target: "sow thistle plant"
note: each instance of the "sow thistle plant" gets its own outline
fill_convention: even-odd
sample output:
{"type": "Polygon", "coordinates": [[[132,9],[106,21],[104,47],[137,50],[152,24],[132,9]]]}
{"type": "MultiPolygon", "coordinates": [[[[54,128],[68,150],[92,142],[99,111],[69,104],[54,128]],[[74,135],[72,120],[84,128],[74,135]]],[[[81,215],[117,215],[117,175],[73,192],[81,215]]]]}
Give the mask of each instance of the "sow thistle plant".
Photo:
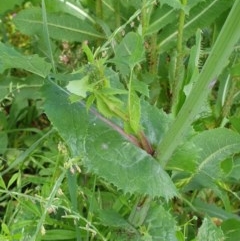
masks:
{"type": "MultiPolygon", "coordinates": [[[[238,91],[239,65],[238,46],[240,25],[239,20],[240,2],[231,0],[161,1],[73,1],[41,0],[35,1],[40,7],[30,7],[19,12],[14,19],[17,29],[37,42],[34,55],[25,55],[5,42],[0,44],[0,54],[1,89],[6,88],[6,82],[1,82],[5,75],[12,77],[11,69],[15,68],[27,71],[32,79],[29,88],[38,80],[38,90],[44,100],[43,109],[52,125],[52,129],[43,135],[6,169],[1,171],[0,190],[6,201],[9,193],[19,203],[21,214],[12,214],[13,218],[5,217],[2,227],[1,237],[12,241],[17,237],[22,240],[113,240],[239,240],[238,228],[234,229],[239,223],[239,217],[232,212],[238,209],[236,202],[239,198],[238,193],[230,186],[239,182],[238,172],[240,143],[238,115],[230,112],[232,104],[239,113],[239,106],[237,101],[238,91]],[[55,161],[49,161],[48,166],[52,174],[44,176],[45,166],[41,167],[41,178],[33,180],[42,187],[38,198],[33,198],[34,192],[27,194],[11,190],[11,185],[6,185],[4,175],[11,173],[28,158],[31,158],[38,145],[53,135],[55,130],[66,146],[63,152],[59,151],[55,161]],[[56,41],[64,41],[81,46],[84,57],[78,59],[79,63],[73,60],[74,71],[59,65],[59,50],[56,41]],[[215,129],[207,129],[204,125],[203,115],[206,108],[210,117],[215,120],[215,129]],[[213,31],[211,43],[204,44],[204,27],[213,31]],[[214,89],[213,104],[209,103],[209,93],[214,89]],[[208,47],[210,52],[206,59],[201,56],[208,47]],[[225,80],[230,78],[233,84],[230,88],[225,80]],[[23,229],[25,220],[29,223],[29,229],[23,229]],[[47,212],[52,206],[56,207],[53,213],[47,212]],[[12,219],[18,220],[18,225],[12,223],[12,219]],[[229,128],[224,127],[225,120],[229,128]],[[61,189],[61,196],[56,197],[61,189]],[[21,212],[26,212],[22,219],[21,212]],[[229,93],[229,98],[223,96],[229,93]],[[20,197],[27,197],[27,201],[20,197]],[[30,223],[33,219],[38,221],[30,223]]],[[[11,181],[12,185],[21,175],[17,174],[11,181]]],[[[6,130],[2,129],[5,136],[7,139],[6,130]]],[[[26,81],[19,78],[17,82],[26,81]]]]}
{"type": "MultiPolygon", "coordinates": [[[[142,82],[138,83],[133,69],[129,69],[130,75],[126,83],[119,83],[115,88],[110,85],[114,85],[114,82],[108,79],[112,77],[107,76],[107,72],[110,74],[114,74],[113,70],[105,66],[106,64],[107,60],[102,58],[98,60],[94,60],[94,56],[88,46],[84,44],[83,49],[88,57],[88,64],[79,71],[85,76],[79,80],[72,80],[66,87],[73,95],[69,96],[72,101],[79,101],[79,98],[83,99],[86,98],[86,107],[88,110],[95,103],[98,110],[102,115],[108,119],[115,117],[119,119],[123,122],[123,127],[125,135],[129,135],[129,139],[133,141],[137,146],[141,147],[151,154],[153,150],[147,140],[143,133],[142,127],[140,125],[140,119],[141,111],[140,98],[137,93],[145,95],[147,98],[149,95],[148,90],[148,86],[142,82]],[[126,85],[127,89],[123,87],[126,85]]],[[[132,33],[123,38],[126,39],[131,39],[134,44],[138,41],[141,42],[140,47],[140,54],[143,55],[143,45],[139,36],[132,33]]],[[[127,57],[132,57],[134,54],[127,48],[135,45],[127,46],[128,42],[124,47],[119,50],[123,51],[126,50],[125,63],[127,57]]],[[[140,57],[138,61],[142,60],[144,56],[138,56],[140,57]]],[[[109,62],[114,62],[114,59],[108,61],[109,62]]],[[[121,66],[125,64],[120,62],[121,66]]],[[[116,125],[115,129],[118,129],[116,125]]],[[[120,57],[119,53],[118,57],[120,57]]]]}

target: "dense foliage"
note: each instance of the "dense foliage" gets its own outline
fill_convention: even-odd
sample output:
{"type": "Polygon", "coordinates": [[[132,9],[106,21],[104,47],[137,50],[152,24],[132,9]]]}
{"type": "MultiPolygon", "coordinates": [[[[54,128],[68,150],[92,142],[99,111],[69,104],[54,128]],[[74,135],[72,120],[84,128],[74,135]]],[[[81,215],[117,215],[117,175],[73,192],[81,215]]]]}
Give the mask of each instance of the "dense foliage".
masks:
{"type": "Polygon", "coordinates": [[[0,240],[90,240],[195,241],[240,240],[239,198],[240,134],[240,59],[239,55],[240,23],[239,19],[240,1],[232,0],[67,0],[0,1],[1,32],[0,53],[0,211],[1,228],[0,240]]]}

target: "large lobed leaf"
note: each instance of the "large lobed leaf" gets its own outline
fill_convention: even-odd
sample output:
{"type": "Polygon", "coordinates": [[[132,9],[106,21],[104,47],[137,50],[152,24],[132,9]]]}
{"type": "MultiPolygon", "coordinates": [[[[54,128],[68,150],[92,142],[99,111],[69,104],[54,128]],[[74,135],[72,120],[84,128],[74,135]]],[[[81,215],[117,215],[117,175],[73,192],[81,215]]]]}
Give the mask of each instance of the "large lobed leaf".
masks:
{"type": "Polygon", "coordinates": [[[37,55],[33,55],[25,56],[20,53],[13,48],[3,44],[4,43],[0,43],[0,73],[3,73],[6,69],[15,68],[23,69],[30,72],[38,75],[42,77],[46,77],[50,72],[51,68],[51,64],[48,63],[42,58],[37,55]]]}
{"type": "Polygon", "coordinates": [[[217,128],[219,129],[208,130],[201,133],[192,138],[192,140],[186,143],[175,152],[171,160],[167,166],[171,169],[175,169],[190,173],[190,175],[188,178],[188,184],[185,188],[186,190],[194,188],[199,185],[206,187],[212,186],[218,180],[222,179],[225,175],[221,167],[221,163],[228,158],[240,152],[240,136],[239,134],[228,129],[222,128],[217,128]]]}
{"type": "Polygon", "coordinates": [[[124,193],[132,193],[145,194],[154,197],[154,196],[163,197],[168,200],[177,194],[175,187],[167,174],[156,161],[153,157],[127,140],[115,130],[107,124],[108,123],[90,111],[88,112],[83,104],[79,103],[70,104],[69,99],[69,95],[62,89],[54,84],[47,84],[43,89],[43,93],[46,98],[45,110],[49,118],[53,124],[58,130],[63,139],[66,141],[73,156],[80,156],[84,165],[89,172],[94,173],[112,183],[119,189],[123,190],[124,193]]]}

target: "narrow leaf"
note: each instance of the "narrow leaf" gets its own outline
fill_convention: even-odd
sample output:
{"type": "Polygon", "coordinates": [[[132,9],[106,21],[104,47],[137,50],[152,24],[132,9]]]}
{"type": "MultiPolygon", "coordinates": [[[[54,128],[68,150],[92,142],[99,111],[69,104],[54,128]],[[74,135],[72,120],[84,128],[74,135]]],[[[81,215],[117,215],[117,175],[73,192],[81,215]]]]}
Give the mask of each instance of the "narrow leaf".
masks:
{"type": "Polygon", "coordinates": [[[231,213],[221,208],[216,204],[212,204],[206,203],[206,202],[199,199],[195,199],[193,203],[194,208],[196,208],[199,212],[204,213],[211,217],[220,218],[218,219],[224,220],[233,219],[238,220],[239,223],[240,221],[240,217],[236,214],[231,213]]]}
{"type": "Polygon", "coordinates": [[[177,19],[176,13],[175,9],[173,9],[169,6],[167,5],[163,5],[165,6],[158,7],[153,13],[150,20],[150,23],[147,29],[146,34],[146,35],[150,35],[155,33],[157,32],[170,23],[177,19]]]}
{"type": "Polygon", "coordinates": [[[50,230],[46,230],[46,234],[42,237],[42,240],[68,240],[75,239],[76,237],[76,232],[74,230],[60,229],[52,229],[50,230]]]}
{"type": "Polygon", "coordinates": [[[48,55],[52,65],[53,72],[56,73],[55,64],[54,60],[53,53],[51,45],[49,33],[47,21],[47,15],[46,11],[45,2],[46,1],[42,0],[42,14],[43,26],[43,30],[44,40],[45,40],[48,52],[48,55]]]}
{"type": "Polygon", "coordinates": [[[70,0],[66,1],[52,0],[45,0],[46,7],[48,10],[48,12],[62,12],[67,13],[76,17],[80,19],[86,20],[86,19],[95,24],[96,24],[96,22],[90,15],[86,8],[83,7],[80,1],[70,0]]]}

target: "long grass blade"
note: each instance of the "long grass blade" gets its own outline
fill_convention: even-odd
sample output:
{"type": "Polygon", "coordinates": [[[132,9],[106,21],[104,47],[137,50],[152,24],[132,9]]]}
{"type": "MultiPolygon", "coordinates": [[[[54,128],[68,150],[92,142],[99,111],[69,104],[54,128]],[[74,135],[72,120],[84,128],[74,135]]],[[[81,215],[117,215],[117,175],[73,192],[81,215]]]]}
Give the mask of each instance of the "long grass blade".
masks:
{"type": "Polygon", "coordinates": [[[235,2],[223,27],[203,68],[188,98],[179,113],[175,121],[170,128],[165,137],[162,141],[157,148],[157,158],[164,167],[166,165],[173,152],[177,146],[181,144],[183,138],[187,130],[200,110],[202,105],[211,89],[211,82],[218,77],[223,69],[226,65],[229,57],[236,43],[240,37],[240,23],[239,19],[240,5],[240,1],[235,1],[235,2]]]}

